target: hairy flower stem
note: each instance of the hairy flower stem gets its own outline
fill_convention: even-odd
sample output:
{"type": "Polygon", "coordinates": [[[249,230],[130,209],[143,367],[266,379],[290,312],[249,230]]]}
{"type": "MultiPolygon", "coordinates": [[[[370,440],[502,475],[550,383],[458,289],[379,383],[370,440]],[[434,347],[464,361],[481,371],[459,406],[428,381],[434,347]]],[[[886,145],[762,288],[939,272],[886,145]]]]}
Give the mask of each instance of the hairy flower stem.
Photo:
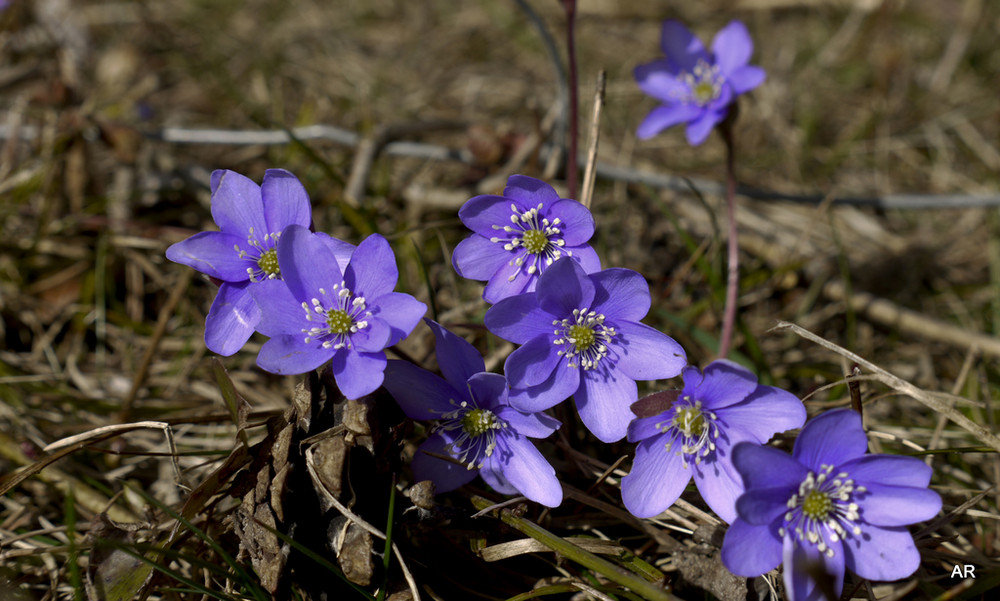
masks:
{"type": "Polygon", "coordinates": [[[724,140],[727,152],[727,173],[726,194],[727,214],[729,227],[728,232],[727,287],[722,329],[718,354],[718,358],[727,358],[730,349],[736,318],[739,276],[738,253],[738,239],[736,218],[735,195],[736,182],[735,169],[735,149],[732,126],[735,121],[736,110],[735,106],[729,118],[719,124],[718,129],[724,140]]]}
{"type": "Polygon", "coordinates": [[[569,88],[568,126],[568,141],[566,178],[568,187],[568,197],[576,200],[578,191],[578,79],[575,49],[575,18],[576,0],[563,0],[562,4],[566,13],[567,27],[566,34],[569,88]]]}

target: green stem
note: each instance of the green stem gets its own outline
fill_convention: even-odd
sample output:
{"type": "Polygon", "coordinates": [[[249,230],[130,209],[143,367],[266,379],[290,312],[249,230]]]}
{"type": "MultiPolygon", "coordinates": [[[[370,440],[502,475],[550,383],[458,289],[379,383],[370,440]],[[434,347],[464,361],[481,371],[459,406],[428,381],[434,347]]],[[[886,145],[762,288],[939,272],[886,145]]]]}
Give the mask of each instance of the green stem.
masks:
{"type": "Polygon", "coordinates": [[[396,484],[395,474],[392,475],[391,483],[389,504],[383,560],[384,575],[383,583],[377,597],[377,601],[382,601],[385,597],[388,586],[389,576],[389,570],[393,551],[392,546],[396,484]]]}
{"type": "MultiPolygon", "coordinates": [[[[631,590],[649,601],[681,601],[660,585],[650,582],[634,574],[624,571],[616,565],[593,554],[529,521],[515,515],[508,509],[500,509],[499,518],[506,524],[529,536],[568,559],[577,563],[606,577],[607,579],[631,590]]],[[[473,495],[471,499],[474,506],[481,511],[493,505],[488,499],[473,495]]]]}

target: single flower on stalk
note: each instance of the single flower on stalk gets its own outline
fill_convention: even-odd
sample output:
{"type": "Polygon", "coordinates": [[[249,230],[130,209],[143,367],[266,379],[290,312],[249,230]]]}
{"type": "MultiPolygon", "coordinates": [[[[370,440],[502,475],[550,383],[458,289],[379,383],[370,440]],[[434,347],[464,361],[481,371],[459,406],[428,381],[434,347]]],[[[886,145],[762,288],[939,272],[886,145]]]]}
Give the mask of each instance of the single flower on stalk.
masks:
{"type": "Polygon", "coordinates": [[[405,361],[390,359],[385,371],[385,387],[408,416],[415,420],[435,422],[431,436],[420,447],[412,463],[415,479],[433,481],[438,492],[451,491],[471,481],[478,473],[493,489],[505,494],[520,494],[543,505],[554,507],[561,503],[562,491],[554,470],[528,438],[546,438],[560,426],[558,421],[542,413],[524,413],[509,406],[507,382],[503,375],[486,372],[483,359],[471,344],[429,319],[424,319],[435,334],[437,359],[444,379],[405,361]],[[434,455],[453,457],[452,462],[434,455]]]}
{"type": "Polygon", "coordinates": [[[408,294],[393,292],[399,277],[394,255],[386,239],[374,233],[359,244],[343,270],[321,236],[297,225],[286,228],[278,243],[276,256],[286,286],[250,289],[263,314],[257,329],[270,338],[261,349],[256,363],[264,370],[279,374],[298,374],[313,370],[331,360],[331,369],[340,390],[348,399],[355,399],[375,391],[382,383],[386,360],[384,349],[397,343],[411,332],[426,312],[426,306],[408,294]]]}
{"type": "Polygon", "coordinates": [[[889,581],[908,577],[918,569],[921,557],[906,526],[935,517],[942,507],[941,497],[927,487],[933,470],[918,458],[866,453],[867,441],[860,414],[850,409],[829,411],[811,420],[799,434],[791,456],[775,448],[743,443],[733,448],[733,463],[743,478],[747,491],[737,500],[737,518],[726,533],[721,552],[723,562],[736,576],[753,577],[766,573],[782,562],[786,592],[793,601],[820,601],[826,598],[823,587],[830,587],[835,599],[842,594],[845,568],[868,580],[889,581]],[[825,573],[818,582],[814,575],[825,573]]]}
{"type": "MultiPolygon", "coordinates": [[[[289,225],[310,226],[311,210],[309,198],[301,183],[288,171],[281,169],[270,169],[265,172],[263,183],[259,186],[248,178],[232,171],[215,170],[211,177],[211,213],[220,231],[201,232],[170,246],[165,253],[169,260],[192,267],[216,280],[221,286],[206,318],[205,336],[206,346],[213,352],[226,356],[236,353],[252,335],[260,319],[260,311],[250,293],[251,288],[262,286],[267,288],[284,286],[276,254],[276,246],[282,231],[289,225]]],[[[321,233],[321,239],[340,264],[346,265],[354,246],[321,233]]]]}
{"type": "Polygon", "coordinates": [[[629,406],[638,399],[636,380],[651,380],[674,377],[679,374],[686,363],[685,351],[672,338],[640,322],[652,304],[647,282],[637,272],[625,269],[609,269],[590,274],[574,261],[557,261],[540,275],[536,291],[503,299],[488,310],[484,319],[486,327],[496,335],[520,345],[506,360],[505,371],[511,386],[511,405],[527,412],[543,411],[572,395],[584,425],[601,441],[613,442],[623,438],[633,417],[629,406]]]}
{"type": "Polygon", "coordinates": [[[684,389],[673,394],[667,407],[651,416],[641,416],[629,424],[628,441],[638,443],[631,472],[621,480],[622,496],[626,508],[636,517],[652,517],[664,511],[676,501],[692,478],[705,502],[724,522],[731,523],[736,517],[735,501],[744,491],[742,479],[732,463],[732,447],[739,442],[764,443],[776,433],[799,427],[805,422],[806,412],[803,403],[788,391],[758,384],[756,376],[745,368],[727,360],[718,360],[708,365],[703,373],[695,367],[686,367],[683,372],[684,389]]]}
{"type": "Polygon", "coordinates": [[[699,145],[707,138],[714,126],[724,120],[737,96],[756,88],[764,81],[766,74],[762,68],[748,64],[753,51],[753,42],[744,24],[734,20],[716,34],[710,51],[706,50],[701,41],[679,21],[668,20],[663,23],[661,47],[666,57],[635,68],[634,76],[641,90],[662,104],[651,111],[638,128],[637,134],[640,139],[647,139],[674,125],[687,123],[686,135],[690,145],[699,145]]]}
{"type": "Polygon", "coordinates": [[[474,233],[459,244],[453,254],[453,265],[458,274],[469,279],[487,281],[482,298],[491,304],[507,297],[535,290],[539,275],[557,260],[568,257],[580,264],[587,273],[600,270],[600,261],[596,253],[587,243],[594,232],[594,221],[589,210],[576,200],[562,199],[551,186],[537,179],[521,175],[514,175],[509,178],[503,195],[480,195],[468,200],[459,211],[459,217],[474,233]]]}

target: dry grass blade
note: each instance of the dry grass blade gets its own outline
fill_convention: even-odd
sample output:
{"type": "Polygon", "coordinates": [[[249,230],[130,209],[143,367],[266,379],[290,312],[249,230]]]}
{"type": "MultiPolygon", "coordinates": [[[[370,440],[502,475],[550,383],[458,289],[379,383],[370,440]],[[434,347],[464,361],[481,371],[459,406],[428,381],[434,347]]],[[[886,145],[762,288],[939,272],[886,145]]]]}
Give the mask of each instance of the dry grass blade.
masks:
{"type": "Polygon", "coordinates": [[[854,362],[873,373],[874,378],[898,392],[911,397],[944,416],[973,435],[985,444],[1000,452],[1000,439],[984,427],[976,423],[952,407],[949,401],[944,399],[940,393],[929,393],[907,382],[854,353],[816,335],[795,324],[781,321],[771,331],[789,330],[798,335],[838,354],[854,362]]]}
{"type": "MultiPolygon", "coordinates": [[[[486,561],[492,562],[528,553],[554,551],[553,549],[532,538],[527,538],[493,545],[480,550],[480,556],[486,561]]],[[[591,553],[617,556],[628,551],[624,547],[612,541],[582,537],[564,537],[564,540],[581,548],[591,553]]]]}
{"type": "MultiPolygon", "coordinates": [[[[497,517],[506,524],[531,537],[550,549],[622,586],[626,587],[643,598],[652,601],[675,601],[679,599],[658,583],[651,582],[631,572],[624,570],[612,563],[586,551],[530,521],[515,515],[508,509],[499,510],[497,517]]],[[[482,497],[472,496],[472,503],[479,510],[485,509],[492,504],[482,497]]]]}
{"type": "Polygon", "coordinates": [[[43,450],[47,452],[54,451],[51,455],[42,458],[19,471],[6,477],[0,484],[0,496],[5,494],[33,475],[37,474],[53,463],[89,445],[112,438],[131,431],[150,428],[162,429],[165,433],[170,450],[177,480],[181,481],[179,467],[176,462],[176,450],[169,424],[162,422],[147,421],[129,424],[111,425],[102,427],[57,441],[46,446],[43,450]]]}
{"type": "Polygon", "coordinates": [[[598,145],[600,136],[600,122],[601,112],[604,102],[606,83],[606,72],[602,69],[598,74],[593,103],[594,103],[589,135],[587,158],[584,176],[583,188],[580,197],[580,201],[586,208],[591,206],[595,183],[598,145]]]}
{"type": "Polygon", "coordinates": [[[873,321],[908,332],[926,339],[942,342],[964,348],[979,348],[983,353],[1000,358],[1000,338],[987,334],[969,331],[927,316],[915,311],[900,307],[894,303],[865,292],[856,291],[848,295],[844,283],[837,281],[831,281],[824,286],[823,293],[832,300],[850,303],[854,310],[862,312],[873,321]]]}

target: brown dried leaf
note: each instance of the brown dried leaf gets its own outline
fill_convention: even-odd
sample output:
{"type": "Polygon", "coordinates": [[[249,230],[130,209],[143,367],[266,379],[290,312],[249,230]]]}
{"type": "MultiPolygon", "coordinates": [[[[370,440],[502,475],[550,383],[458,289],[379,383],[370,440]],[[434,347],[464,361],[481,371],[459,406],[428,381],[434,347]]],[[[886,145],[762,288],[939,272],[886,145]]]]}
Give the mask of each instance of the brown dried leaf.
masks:
{"type": "Polygon", "coordinates": [[[274,532],[285,515],[284,502],[287,490],[287,479],[293,467],[287,462],[295,428],[293,415],[286,415],[284,419],[271,421],[267,438],[250,450],[257,459],[252,468],[257,470],[252,486],[244,495],[234,520],[234,529],[240,541],[240,554],[248,557],[264,588],[274,595],[278,590],[288,557],[288,545],[282,543],[274,532]]]}
{"type": "Polygon", "coordinates": [[[432,480],[425,480],[416,483],[407,490],[407,495],[413,504],[420,509],[430,510],[434,508],[435,504],[434,498],[435,492],[435,486],[432,480]]]}
{"type": "MultiPolygon", "coordinates": [[[[322,484],[331,495],[339,499],[343,489],[343,484],[342,480],[344,468],[347,461],[348,448],[345,439],[341,436],[335,436],[318,442],[312,448],[313,465],[322,484]]],[[[325,512],[333,506],[324,494],[318,494],[320,504],[325,512]]]]}
{"type": "Polygon", "coordinates": [[[347,429],[351,438],[348,442],[355,446],[360,446],[365,448],[374,455],[374,448],[375,442],[372,436],[373,429],[371,421],[375,419],[374,397],[365,397],[357,400],[348,400],[343,413],[343,424],[347,429]]]}
{"type": "Polygon", "coordinates": [[[330,528],[331,542],[339,564],[345,575],[351,582],[363,586],[370,584],[374,572],[372,535],[363,528],[353,523],[346,516],[340,516],[331,522],[330,528]]]}

